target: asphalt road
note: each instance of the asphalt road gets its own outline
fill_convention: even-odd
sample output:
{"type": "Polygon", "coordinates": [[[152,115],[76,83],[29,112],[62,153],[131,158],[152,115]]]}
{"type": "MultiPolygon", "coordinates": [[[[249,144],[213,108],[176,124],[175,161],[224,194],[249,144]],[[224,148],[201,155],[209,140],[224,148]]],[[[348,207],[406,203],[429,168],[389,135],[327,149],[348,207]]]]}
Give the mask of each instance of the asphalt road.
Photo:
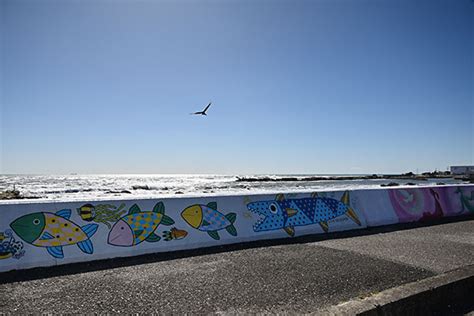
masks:
{"type": "Polygon", "coordinates": [[[0,283],[0,312],[45,313],[135,312],[186,313],[284,312],[299,313],[310,312],[357,297],[363,297],[396,286],[428,277],[474,263],[474,219],[446,224],[394,231],[301,243],[267,246],[150,262],[100,270],[52,276],[19,282],[0,283]]]}

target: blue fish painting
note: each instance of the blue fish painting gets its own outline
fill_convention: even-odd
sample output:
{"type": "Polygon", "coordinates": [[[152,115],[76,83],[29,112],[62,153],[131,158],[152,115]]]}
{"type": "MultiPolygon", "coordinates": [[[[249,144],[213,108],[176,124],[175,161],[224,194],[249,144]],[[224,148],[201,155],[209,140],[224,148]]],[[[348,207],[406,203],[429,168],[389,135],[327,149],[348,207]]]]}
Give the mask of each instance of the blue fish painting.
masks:
{"type": "Polygon", "coordinates": [[[182,211],[181,216],[190,226],[200,231],[207,232],[209,236],[216,240],[221,239],[217,231],[225,229],[231,236],[237,236],[237,231],[234,225],[236,218],[236,213],[229,213],[225,215],[218,211],[216,202],[211,202],[206,205],[196,204],[188,207],[182,211]]]}
{"type": "Polygon", "coordinates": [[[316,224],[319,224],[326,233],[329,229],[327,221],[343,215],[347,216],[360,227],[361,223],[355,212],[349,205],[349,193],[347,190],[343,195],[340,201],[332,198],[320,197],[315,193],[309,198],[294,199],[285,199],[283,194],[277,195],[276,200],[251,202],[247,204],[247,208],[252,212],[263,217],[254,224],[253,229],[256,232],[283,229],[292,237],[295,233],[294,227],[316,224]]]}

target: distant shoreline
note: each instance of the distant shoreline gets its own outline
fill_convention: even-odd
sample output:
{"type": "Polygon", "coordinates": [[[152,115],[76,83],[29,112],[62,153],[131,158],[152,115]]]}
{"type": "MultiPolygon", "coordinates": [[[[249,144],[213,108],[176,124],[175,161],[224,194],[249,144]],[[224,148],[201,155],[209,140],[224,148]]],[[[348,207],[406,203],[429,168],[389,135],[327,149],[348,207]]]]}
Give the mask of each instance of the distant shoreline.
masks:
{"type": "Polygon", "coordinates": [[[260,177],[256,176],[246,177],[237,177],[236,182],[294,182],[301,181],[305,182],[316,181],[331,181],[354,180],[389,180],[393,179],[400,180],[409,180],[426,181],[429,179],[450,179],[454,177],[452,175],[442,174],[417,175],[413,174],[389,175],[375,175],[353,176],[313,176],[291,177],[276,177],[264,176],[260,177]]]}

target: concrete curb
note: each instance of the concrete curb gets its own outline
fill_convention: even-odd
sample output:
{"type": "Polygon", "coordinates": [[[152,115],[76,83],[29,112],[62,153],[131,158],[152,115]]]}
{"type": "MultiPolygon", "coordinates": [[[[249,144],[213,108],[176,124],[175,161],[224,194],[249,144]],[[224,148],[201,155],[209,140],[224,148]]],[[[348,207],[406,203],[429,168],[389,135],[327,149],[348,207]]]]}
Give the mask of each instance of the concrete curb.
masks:
{"type": "Polygon", "coordinates": [[[386,290],[369,297],[354,299],[350,301],[318,311],[316,315],[426,315],[432,315],[450,313],[454,310],[462,310],[471,307],[474,303],[474,265],[471,265],[415,282],[406,284],[401,286],[386,290]]]}

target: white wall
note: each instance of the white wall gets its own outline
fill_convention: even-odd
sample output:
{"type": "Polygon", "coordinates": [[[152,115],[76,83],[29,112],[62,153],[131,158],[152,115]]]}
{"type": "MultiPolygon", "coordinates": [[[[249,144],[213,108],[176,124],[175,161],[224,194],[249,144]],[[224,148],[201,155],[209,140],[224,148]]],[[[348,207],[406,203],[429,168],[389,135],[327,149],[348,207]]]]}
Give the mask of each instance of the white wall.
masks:
{"type": "MultiPolygon", "coordinates": [[[[321,192],[313,199],[301,200],[312,197],[310,193],[306,193],[279,195],[258,195],[128,200],[38,203],[13,203],[0,205],[0,271],[5,271],[118,257],[134,256],[142,254],[189,249],[265,239],[284,238],[292,238],[291,231],[296,236],[311,234],[325,234],[325,226],[329,232],[355,229],[404,222],[409,222],[474,213],[474,200],[470,200],[474,185],[465,186],[411,187],[388,189],[354,190],[347,193],[345,203],[340,202],[345,191],[321,192]],[[151,243],[151,238],[130,246],[117,246],[107,242],[112,229],[108,228],[121,220],[142,217],[153,217],[152,211],[159,201],[163,203],[165,215],[175,222],[171,225],[165,225],[166,220],[162,219],[158,225],[148,225],[151,231],[162,239],[151,243]],[[209,234],[204,231],[194,228],[183,218],[182,213],[187,207],[198,204],[203,206],[191,208],[188,212],[199,210],[206,212],[204,205],[216,203],[217,211],[208,210],[211,217],[204,221],[198,217],[195,225],[200,225],[201,230],[214,224],[217,232],[209,234]],[[250,203],[268,201],[276,203],[276,214],[272,214],[270,208],[266,209],[273,222],[269,220],[265,230],[259,231],[253,226],[261,217],[250,210],[250,203]],[[97,231],[89,238],[93,248],[92,254],[88,254],[79,248],[76,240],[68,241],[66,237],[80,238],[81,232],[68,233],[69,229],[78,227],[93,227],[97,224],[97,231]],[[106,213],[99,209],[108,204],[116,208],[125,202],[124,212],[128,212],[133,205],[137,203],[143,214],[115,216],[117,212],[110,208],[108,225],[98,220],[106,213]],[[95,217],[93,221],[87,221],[79,215],[77,209],[86,204],[92,204],[95,208],[95,217]],[[188,233],[185,237],[168,241],[163,238],[163,233],[173,227],[188,233]],[[35,216],[44,217],[45,215],[56,223],[39,223],[34,227],[35,216]],[[66,219],[53,215],[59,211],[71,209],[71,218],[66,219]],[[286,218],[286,230],[272,226],[286,218]],[[234,229],[225,228],[233,217],[228,213],[235,213],[234,229]],[[64,245],[48,252],[47,243],[64,245]],[[333,210],[343,212],[348,210],[347,205],[354,211],[336,216],[333,210]],[[322,220],[324,216],[328,216],[327,224],[322,220]],[[64,256],[57,255],[61,248],[64,256]],[[311,225],[307,222],[312,217],[311,225]],[[314,214],[321,217],[315,219],[314,214]],[[219,236],[219,240],[213,239],[219,236]]],[[[129,223],[128,227],[135,225],[138,238],[147,236],[146,225],[129,223]]],[[[115,243],[126,240],[117,223],[115,243]]]]}

